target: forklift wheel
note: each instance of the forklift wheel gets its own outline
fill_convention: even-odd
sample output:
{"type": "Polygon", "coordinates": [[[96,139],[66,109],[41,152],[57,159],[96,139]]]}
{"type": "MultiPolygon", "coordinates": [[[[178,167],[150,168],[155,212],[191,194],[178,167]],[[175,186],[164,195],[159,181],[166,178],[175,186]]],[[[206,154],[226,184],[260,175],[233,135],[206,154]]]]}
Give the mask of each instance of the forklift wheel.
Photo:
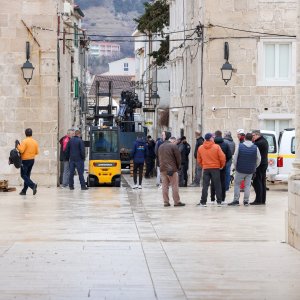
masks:
{"type": "Polygon", "coordinates": [[[90,177],[88,177],[87,184],[88,187],[95,187],[96,186],[95,183],[95,179],[90,177]]]}
{"type": "Polygon", "coordinates": [[[121,187],[121,180],[120,179],[116,179],[114,185],[116,187],[121,187]]]}

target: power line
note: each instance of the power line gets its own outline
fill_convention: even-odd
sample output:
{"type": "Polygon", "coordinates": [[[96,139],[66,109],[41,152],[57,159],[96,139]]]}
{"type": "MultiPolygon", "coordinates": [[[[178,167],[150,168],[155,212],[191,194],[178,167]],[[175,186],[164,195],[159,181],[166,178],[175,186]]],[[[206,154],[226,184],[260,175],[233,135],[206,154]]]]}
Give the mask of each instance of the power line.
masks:
{"type": "Polygon", "coordinates": [[[206,27],[208,28],[212,27],[216,27],[226,29],[242,32],[252,33],[266,35],[272,36],[289,37],[295,38],[297,36],[288,35],[284,34],[280,34],[274,33],[264,32],[248,30],[240,29],[226,26],[211,24],[211,23],[206,27]]]}

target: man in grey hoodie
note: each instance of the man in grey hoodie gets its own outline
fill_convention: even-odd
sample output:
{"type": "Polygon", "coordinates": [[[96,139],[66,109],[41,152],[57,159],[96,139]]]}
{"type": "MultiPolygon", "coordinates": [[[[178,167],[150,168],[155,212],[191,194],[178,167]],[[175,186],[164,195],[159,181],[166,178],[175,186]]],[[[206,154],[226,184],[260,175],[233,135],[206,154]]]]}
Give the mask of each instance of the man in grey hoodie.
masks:
{"type": "Polygon", "coordinates": [[[240,143],[235,152],[233,159],[233,163],[236,170],[234,181],[234,198],[232,202],[227,205],[235,206],[239,205],[240,191],[240,185],[243,179],[245,181],[244,196],[244,204],[245,206],[249,205],[250,190],[251,184],[251,180],[255,172],[257,167],[259,166],[261,161],[261,157],[260,152],[257,146],[252,143],[252,134],[247,132],[244,143],[240,143]]]}

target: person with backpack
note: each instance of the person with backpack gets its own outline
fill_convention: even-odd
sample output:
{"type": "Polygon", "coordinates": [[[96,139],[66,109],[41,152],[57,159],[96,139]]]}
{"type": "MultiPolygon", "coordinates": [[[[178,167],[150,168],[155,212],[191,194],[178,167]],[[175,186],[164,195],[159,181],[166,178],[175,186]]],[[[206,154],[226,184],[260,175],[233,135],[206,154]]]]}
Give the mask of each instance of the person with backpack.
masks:
{"type": "Polygon", "coordinates": [[[32,129],[28,127],[25,131],[25,134],[26,138],[20,143],[17,139],[15,142],[16,147],[18,151],[19,151],[21,155],[22,163],[20,173],[21,171],[21,177],[24,181],[24,185],[22,191],[21,189],[20,195],[26,195],[26,193],[29,186],[33,191],[34,196],[37,192],[37,184],[32,181],[30,177],[31,176],[31,172],[35,161],[35,156],[39,154],[39,148],[38,144],[36,140],[32,138],[32,129]]]}
{"type": "Polygon", "coordinates": [[[70,170],[69,167],[69,161],[67,158],[67,147],[68,143],[70,140],[74,135],[74,129],[69,129],[64,137],[61,138],[59,142],[61,146],[60,149],[60,160],[63,164],[63,165],[62,186],[60,187],[64,188],[68,187],[69,183],[70,170]]]}

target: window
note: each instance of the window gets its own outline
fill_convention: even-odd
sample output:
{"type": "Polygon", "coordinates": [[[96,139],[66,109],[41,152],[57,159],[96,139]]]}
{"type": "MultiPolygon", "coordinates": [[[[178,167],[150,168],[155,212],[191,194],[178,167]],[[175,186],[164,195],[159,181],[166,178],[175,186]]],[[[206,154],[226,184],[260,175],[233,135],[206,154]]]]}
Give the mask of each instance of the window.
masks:
{"type": "Polygon", "coordinates": [[[273,134],[270,134],[264,133],[263,136],[268,142],[269,147],[268,152],[269,153],[276,153],[277,151],[277,149],[275,137],[273,134]]]}
{"type": "Polygon", "coordinates": [[[258,49],[258,85],[265,86],[292,86],[296,84],[296,61],[296,47],[295,40],[287,39],[278,40],[270,39],[263,39],[259,42],[258,49]]]}
{"type": "Polygon", "coordinates": [[[78,28],[77,24],[74,23],[74,46],[77,47],[78,47],[78,28]]]}
{"type": "Polygon", "coordinates": [[[295,137],[293,137],[291,143],[291,153],[294,154],[295,154],[296,145],[295,144],[295,137]]]}
{"type": "Polygon", "coordinates": [[[118,132],[116,131],[94,131],[93,133],[92,131],[91,142],[91,148],[93,153],[118,153],[118,132]]]}
{"type": "Polygon", "coordinates": [[[129,71],[129,64],[128,63],[124,63],[124,71],[127,72],[129,71]]]}

